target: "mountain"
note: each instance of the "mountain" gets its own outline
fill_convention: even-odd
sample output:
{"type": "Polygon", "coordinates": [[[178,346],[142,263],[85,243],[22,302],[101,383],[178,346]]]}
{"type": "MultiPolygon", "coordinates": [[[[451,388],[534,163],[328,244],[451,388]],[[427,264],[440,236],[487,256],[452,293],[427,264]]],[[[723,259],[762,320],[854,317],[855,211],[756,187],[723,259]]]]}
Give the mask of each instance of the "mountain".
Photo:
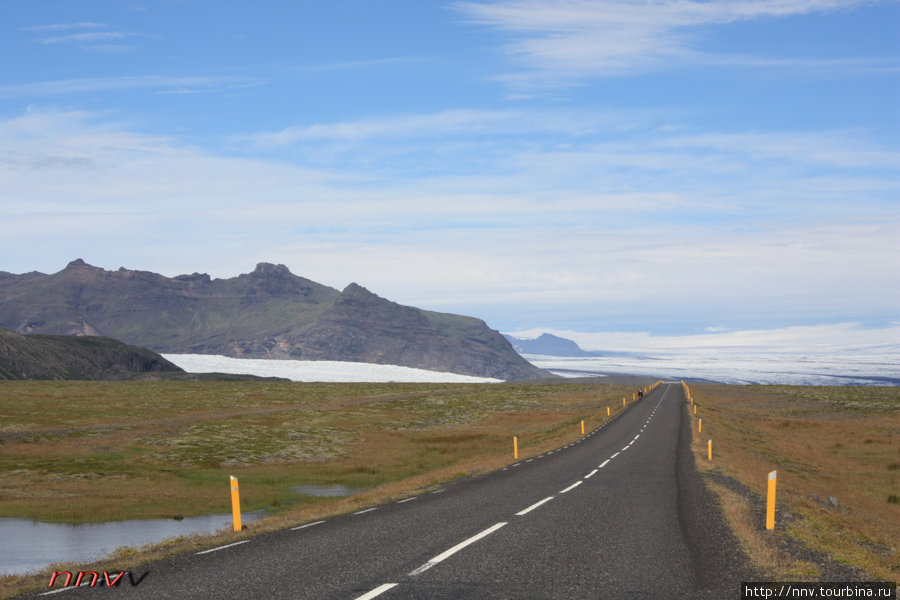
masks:
{"type": "Polygon", "coordinates": [[[534,339],[515,338],[511,336],[504,334],[507,339],[513,346],[515,350],[521,354],[547,355],[554,356],[574,357],[583,356],[590,356],[590,354],[581,349],[574,341],[543,332],[538,338],[534,339]]]}
{"type": "Polygon", "coordinates": [[[522,354],[556,356],[563,357],[596,357],[619,356],[630,356],[634,353],[599,351],[586,351],[580,348],[577,343],[572,340],[546,333],[542,333],[537,339],[516,338],[507,334],[503,335],[512,345],[517,352],[522,354]]]}
{"type": "Polygon", "coordinates": [[[164,353],[216,354],[249,358],[350,361],[397,365],[510,380],[541,378],[550,376],[518,355],[508,341],[482,321],[471,317],[427,311],[391,302],[352,282],[342,292],[293,274],[283,265],[260,263],[253,272],[228,279],[213,279],[205,274],[182,275],[171,278],[149,272],[121,269],[109,271],[89,265],[80,259],[71,262],[64,270],[50,275],[34,272],[17,275],[0,271],[0,325],[16,332],[78,336],[107,336],[164,353]]]}
{"type": "Polygon", "coordinates": [[[181,369],[150,350],[125,344],[114,339],[99,337],[81,337],[46,335],[21,335],[0,327],[0,379],[132,379],[141,375],[183,373],[181,369]]]}

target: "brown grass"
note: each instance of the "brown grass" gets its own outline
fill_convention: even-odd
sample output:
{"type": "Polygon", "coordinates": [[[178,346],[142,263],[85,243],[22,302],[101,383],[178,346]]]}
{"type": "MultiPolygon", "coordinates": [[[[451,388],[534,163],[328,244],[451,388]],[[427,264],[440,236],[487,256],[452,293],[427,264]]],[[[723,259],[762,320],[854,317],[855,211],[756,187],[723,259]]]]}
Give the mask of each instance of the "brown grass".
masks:
{"type": "Polygon", "coordinates": [[[859,567],[871,577],[894,582],[900,579],[900,507],[889,499],[900,492],[900,474],[895,466],[900,458],[900,388],[820,388],[777,386],[737,386],[691,385],[691,391],[699,413],[692,417],[695,458],[700,469],[711,469],[738,480],[764,500],[768,471],[778,470],[778,514],[775,531],[765,531],[763,522],[751,520],[751,515],[733,493],[713,485],[722,500],[733,527],[759,568],[777,578],[818,577],[815,566],[774,550],[779,536],[787,535],[814,550],[830,555],[838,562],[859,567]],[[713,439],[713,462],[707,460],[707,440],[713,439]],[[703,418],[703,433],[697,434],[697,418],[703,418]]]}

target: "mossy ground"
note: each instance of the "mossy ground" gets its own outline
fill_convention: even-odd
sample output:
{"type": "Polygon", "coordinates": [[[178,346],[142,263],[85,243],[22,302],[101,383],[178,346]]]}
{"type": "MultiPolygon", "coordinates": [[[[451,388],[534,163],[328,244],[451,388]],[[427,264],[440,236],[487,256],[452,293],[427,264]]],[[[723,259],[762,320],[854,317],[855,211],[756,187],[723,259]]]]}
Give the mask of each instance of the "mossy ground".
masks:
{"type": "Polygon", "coordinates": [[[519,436],[521,451],[548,440],[577,434],[581,419],[605,420],[605,406],[621,409],[620,398],[633,390],[622,386],[575,384],[472,385],[450,384],[351,384],[268,382],[157,382],[6,382],[0,385],[0,516],[69,522],[184,516],[229,511],[228,475],[236,475],[241,480],[242,508],[249,510],[266,507],[274,511],[319,500],[292,493],[296,485],[325,483],[368,489],[473,459],[510,455],[512,435],[519,436]]]}
{"type": "Polygon", "coordinates": [[[900,387],[830,387],[690,385],[698,411],[697,417],[692,416],[696,462],[702,470],[713,470],[738,480],[764,500],[768,472],[776,470],[779,515],[790,514],[791,518],[776,520],[776,531],[764,531],[764,522],[754,520],[744,501],[723,489],[717,490],[752,557],[759,559],[759,566],[777,579],[814,578],[820,575],[815,565],[797,562],[777,552],[777,536],[786,535],[812,549],[828,555],[839,562],[863,569],[870,577],[891,581],[900,581],[900,507],[894,499],[900,494],[900,387]],[[713,461],[707,459],[707,442],[713,440],[713,461]],[[699,418],[703,418],[701,434],[697,432],[699,418]]]}

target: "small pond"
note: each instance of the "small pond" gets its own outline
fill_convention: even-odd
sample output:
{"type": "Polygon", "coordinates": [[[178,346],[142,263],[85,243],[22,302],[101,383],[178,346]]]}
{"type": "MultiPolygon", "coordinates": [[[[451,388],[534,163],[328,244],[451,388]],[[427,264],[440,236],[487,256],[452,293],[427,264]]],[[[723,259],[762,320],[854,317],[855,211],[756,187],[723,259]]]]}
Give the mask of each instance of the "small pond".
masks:
{"type": "Polygon", "coordinates": [[[310,496],[321,497],[343,497],[352,495],[364,491],[364,488],[355,488],[337,484],[333,485],[302,485],[294,486],[290,489],[293,493],[310,496]]]}
{"type": "MultiPolygon", "coordinates": [[[[228,514],[187,517],[180,520],[168,519],[134,520],[98,523],[74,524],[49,523],[17,518],[0,518],[0,574],[18,574],[40,570],[56,562],[86,562],[109,554],[123,546],[139,547],[175,536],[213,533],[232,526],[232,515],[228,514]]],[[[242,514],[242,523],[249,523],[260,519],[266,515],[265,509],[242,514]]]]}

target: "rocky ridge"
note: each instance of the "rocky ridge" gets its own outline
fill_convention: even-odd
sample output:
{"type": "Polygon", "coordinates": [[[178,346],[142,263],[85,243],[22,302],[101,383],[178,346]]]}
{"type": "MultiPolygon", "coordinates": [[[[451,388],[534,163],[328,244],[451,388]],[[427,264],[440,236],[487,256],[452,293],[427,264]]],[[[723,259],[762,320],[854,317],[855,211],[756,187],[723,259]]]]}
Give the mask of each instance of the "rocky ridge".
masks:
{"type": "Polygon", "coordinates": [[[78,258],[61,271],[50,275],[34,272],[17,275],[0,271],[0,325],[18,333],[78,336],[107,336],[162,353],[220,354],[233,357],[310,360],[329,360],[390,364],[509,380],[550,377],[518,355],[506,339],[477,318],[428,311],[391,302],[354,283],[340,291],[293,274],[286,266],[260,262],[253,272],[226,279],[215,279],[199,273],[169,277],[150,272],[125,269],[110,271],[92,266],[78,258]]]}

